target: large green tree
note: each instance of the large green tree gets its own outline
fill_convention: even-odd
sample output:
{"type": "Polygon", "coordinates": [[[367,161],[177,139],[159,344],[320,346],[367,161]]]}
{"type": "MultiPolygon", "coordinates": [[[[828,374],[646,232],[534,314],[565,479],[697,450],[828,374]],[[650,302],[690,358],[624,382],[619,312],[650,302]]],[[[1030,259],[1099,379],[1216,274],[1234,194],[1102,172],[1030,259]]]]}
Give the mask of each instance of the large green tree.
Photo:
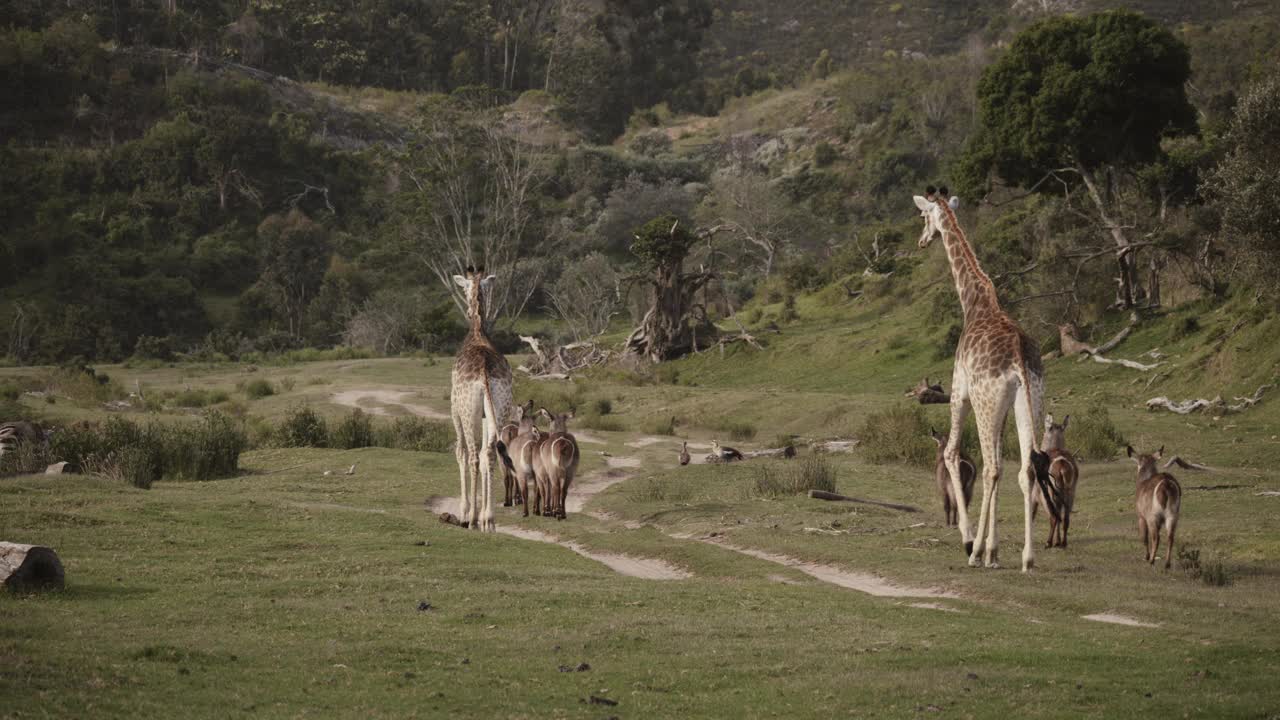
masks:
{"type": "Polygon", "coordinates": [[[1184,89],[1191,72],[1188,48],[1166,28],[1132,11],[1110,11],[1082,17],[1062,16],[1036,23],[1018,35],[1002,57],[985,71],[978,86],[979,128],[966,149],[959,173],[962,187],[979,192],[993,173],[1009,184],[1042,192],[1059,192],[1083,186],[1102,226],[1115,244],[1124,306],[1133,306],[1136,276],[1133,248],[1113,207],[1112,184],[1119,174],[1158,159],[1163,137],[1195,131],[1195,114],[1184,89]]]}

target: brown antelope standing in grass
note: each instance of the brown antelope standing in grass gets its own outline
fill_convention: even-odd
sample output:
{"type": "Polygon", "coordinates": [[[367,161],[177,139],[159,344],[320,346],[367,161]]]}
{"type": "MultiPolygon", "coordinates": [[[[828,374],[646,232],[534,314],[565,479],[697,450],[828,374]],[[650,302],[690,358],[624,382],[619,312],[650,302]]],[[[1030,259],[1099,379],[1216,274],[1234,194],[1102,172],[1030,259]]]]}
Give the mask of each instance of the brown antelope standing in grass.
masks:
{"type": "Polygon", "coordinates": [[[504,444],[506,448],[506,453],[502,455],[504,466],[504,480],[505,492],[504,507],[510,507],[514,504],[523,504],[526,496],[518,484],[519,476],[515,462],[516,452],[513,445],[526,425],[526,417],[531,425],[533,418],[533,401],[529,400],[526,404],[515,408],[515,422],[503,426],[499,433],[499,438],[504,444]]]}
{"type": "Polygon", "coordinates": [[[1065,416],[1061,424],[1055,423],[1051,414],[1045,418],[1045,432],[1042,440],[1043,452],[1033,453],[1033,464],[1038,474],[1042,474],[1048,485],[1058,495],[1057,512],[1047,503],[1038,483],[1033,487],[1033,520],[1038,508],[1043,507],[1049,517],[1050,531],[1045,547],[1066,547],[1070,521],[1079,474],[1078,466],[1073,456],[1065,447],[1065,431],[1069,423],[1069,415],[1065,416]]]}
{"type": "Polygon", "coordinates": [[[566,517],[565,502],[579,462],[579,450],[575,437],[567,431],[567,421],[575,416],[575,411],[554,415],[542,407],[539,412],[547,417],[551,424],[550,432],[540,440],[534,462],[535,470],[539,476],[539,490],[545,489],[547,495],[543,514],[552,515],[562,520],[566,517]]]}
{"type": "MultiPolygon", "coordinates": [[[[945,522],[946,526],[956,526],[958,522],[959,504],[955,495],[954,485],[948,472],[944,455],[949,437],[948,435],[938,433],[931,428],[930,434],[938,446],[935,468],[935,478],[943,504],[945,522]]],[[[959,466],[964,507],[967,509],[970,504],[976,477],[976,467],[970,457],[962,450],[959,456],[959,466]]]]}
{"type": "Polygon", "coordinates": [[[1144,543],[1147,563],[1154,564],[1159,546],[1159,534],[1162,527],[1166,529],[1168,538],[1165,567],[1170,569],[1174,548],[1175,533],[1179,516],[1182,491],[1179,483],[1172,475],[1158,471],[1157,461],[1163,457],[1163,446],[1152,454],[1139,454],[1130,446],[1126,446],[1128,456],[1134,459],[1137,465],[1136,500],[1135,504],[1138,518],[1138,527],[1144,543]]]}

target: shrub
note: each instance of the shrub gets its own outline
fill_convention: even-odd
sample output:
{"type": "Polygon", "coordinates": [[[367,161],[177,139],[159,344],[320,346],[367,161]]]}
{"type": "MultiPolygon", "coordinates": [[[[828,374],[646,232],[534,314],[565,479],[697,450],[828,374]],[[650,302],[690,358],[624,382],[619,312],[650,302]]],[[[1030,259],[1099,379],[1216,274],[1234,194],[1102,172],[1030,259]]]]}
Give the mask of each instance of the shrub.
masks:
{"type": "Polygon", "coordinates": [[[602,416],[611,414],[612,410],[612,401],[607,398],[597,398],[592,404],[592,408],[596,414],[602,416]]]}
{"type": "Polygon", "coordinates": [[[1209,586],[1220,587],[1228,585],[1232,582],[1231,574],[1222,559],[1216,556],[1208,559],[1202,559],[1200,549],[1183,545],[1177,552],[1177,560],[1179,568],[1193,579],[1197,579],[1209,586]]]}
{"type": "Polygon", "coordinates": [[[307,405],[300,405],[292,408],[288,411],[282,424],[274,434],[274,438],[277,444],[286,447],[312,447],[319,448],[326,447],[328,440],[328,434],[325,421],[307,405]]]}
{"type": "Polygon", "coordinates": [[[81,421],[53,432],[48,444],[25,444],[5,458],[5,469],[20,472],[39,472],[50,463],[65,461],[76,469],[125,482],[144,489],[161,479],[184,480],[207,480],[235,475],[238,471],[238,458],[248,444],[245,435],[226,415],[214,412],[206,415],[197,423],[165,424],[153,423],[143,426],[116,416],[97,426],[81,421]]]}
{"type": "Polygon", "coordinates": [[[756,495],[766,497],[776,497],[786,495],[806,494],[811,490],[835,492],[835,469],[828,459],[820,457],[807,457],[797,461],[774,462],[762,463],[757,469],[753,488],[756,495]]]}
{"type": "Polygon", "coordinates": [[[933,465],[936,455],[936,445],[929,435],[930,427],[922,407],[900,404],[891,408],[868,415],[859,434],[859,438],[867,460],[877,464],[899,462],[925,467],[933,465]]]}
{"type": "Polygon", "coordinates": [[[716,432],[727,434],[730,439],[735,440],[750,440],[754,438],[757,432],[756,426],[748,422],[724,418],[720,418],[710,422],[705,426],[716,432]]]}
{"type": "Polygon", "coordinates": [[[833,163],[838,155],[835,150],[829,143],[822,141],[815,146],[814,153],[814,160],[816,165],[821,168],[826,167],[833,163]]]}
{"type": "Polygon", "coordinates": [[[375,445],[375,436],[372,418],[361,410],[356,408],[332,429],[328,442],[328,447],[343,449],[350,449],[367,447],[375,445]]]}
{"type": "Polygon", "coordinates": [[[270,396],[275,395],[275,388],[270,382],[262,378],[258,378],[247,383],[244,388],[245,395],[250,399],[259,399],[270,396]]]}
{"type": "Polygon", "coordinates": [[[175,395],[171,400],[173,406],[188,408],[200,408],[228,401],[230,395],[224,390],[187,389],[175,395]]]}
{"type": "Polygon", "coordinates": [[[417,417],[400,417],[388,425],[381,425],[374,429],[375,446],[397,449],[431,452],[452,452],[454,443],[453,428],[447,423],[427,420],[417,417]]]}
{"type": "Polygon", "coordinates": [[[1082,414],[1072,416],[1067,435],[1068,446],[1078,458],[1093,460],[1112,460],[1117,452],[1126,445],[1127,441],[1112,421],[1106,408],[1100,404],[1093,404],[1082,414]]]}
{"type": "Polygon", "coordinates": [[[668,436],[674,436],[676,433],[675,429],[676,419],[674,416],[667,419],[657,421],[648,427],[646,432],[651,435],[668,436]]]}
{"type": "Polygon", "coordinates": [[[286,377],[280,381],[280,386],[284,392],[289,392],[293,391],[296,385],[294,378],[290,377],[286,377]]]}

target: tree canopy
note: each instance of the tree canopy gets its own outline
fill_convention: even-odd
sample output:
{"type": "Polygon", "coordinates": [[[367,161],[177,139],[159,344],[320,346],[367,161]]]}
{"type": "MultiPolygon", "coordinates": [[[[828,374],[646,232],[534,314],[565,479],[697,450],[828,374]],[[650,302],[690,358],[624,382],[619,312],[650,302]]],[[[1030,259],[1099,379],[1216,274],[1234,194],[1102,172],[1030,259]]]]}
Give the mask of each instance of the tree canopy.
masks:
{"type": "Polygon", "coordinates": [[[1038,22],[1017,36],[1006,53],[983,73],[978,87],[979,128],[971,140],[961,164],[960,179],[968,192],[983,186],[991,169],[1011,184],[1031,187],[1051,170],[1064,167],[1095,169],[1107,164],[1138,164],[1150,161],[1160,153],[1160,140],[1167,135],[1195,131],[1195,112],[1186,95],[1185,85],[1190,75],[1190,54],[1185,44],[1165,28],[1139,14],[1126,11],[1110,11],[1082,17],[1062,16],[1038,22]]]}

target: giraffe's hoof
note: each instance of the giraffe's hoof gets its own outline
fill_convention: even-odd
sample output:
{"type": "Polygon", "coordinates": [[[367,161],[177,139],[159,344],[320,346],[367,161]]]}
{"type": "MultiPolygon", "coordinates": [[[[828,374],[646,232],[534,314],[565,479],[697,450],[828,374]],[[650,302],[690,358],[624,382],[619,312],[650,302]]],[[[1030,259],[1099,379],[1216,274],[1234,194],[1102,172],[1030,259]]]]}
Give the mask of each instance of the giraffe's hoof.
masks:
{"type": "Polygon", "coordinates": [[[981,558],[976,554],[970,556],[968,563],[970,567],[978,568],[982,566],[981,558]]]}

